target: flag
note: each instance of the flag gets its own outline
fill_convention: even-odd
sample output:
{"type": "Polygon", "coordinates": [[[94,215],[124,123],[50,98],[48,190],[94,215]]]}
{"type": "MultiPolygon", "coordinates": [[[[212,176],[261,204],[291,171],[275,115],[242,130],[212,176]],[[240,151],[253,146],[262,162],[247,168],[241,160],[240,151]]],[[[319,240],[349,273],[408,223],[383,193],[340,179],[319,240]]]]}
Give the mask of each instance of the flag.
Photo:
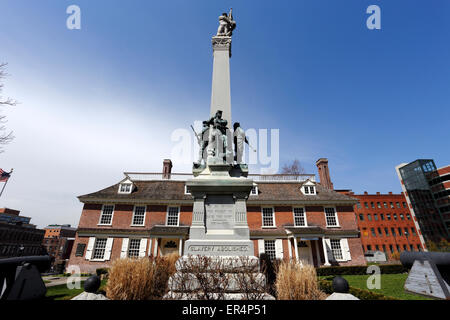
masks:
{"type": "Polygon", "coordinates": [[[6,182],[9,178],[11,174],[11,172],[9,172],[9,173],[1,169],[0,170],[0,182],[6,182]]]}

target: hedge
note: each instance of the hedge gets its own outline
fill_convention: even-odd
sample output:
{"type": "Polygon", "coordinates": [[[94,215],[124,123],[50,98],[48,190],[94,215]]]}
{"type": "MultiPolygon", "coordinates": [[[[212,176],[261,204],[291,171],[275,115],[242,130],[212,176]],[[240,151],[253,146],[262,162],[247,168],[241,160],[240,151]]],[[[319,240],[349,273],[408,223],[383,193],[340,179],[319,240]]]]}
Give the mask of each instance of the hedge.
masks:
{"type": "Polygon", "coordinates": [[[97,269],[96,270],[97,277],[98,275],[99,277],[103,274],[108,274],[109,272],[109,268],[99,268],[97,269]]]}
{"type": "MultiPolygon", "coordinates": [[[[377,293],[372,292],[368,290],[361,289],[353,287],[349,287],[349,293],[361,300],[400,300],[393,297],[387,296],[377,293]]],[[[326,280],[319,280],[319,286],[321,290],[328,294],[332,294],[334,292],[332,286],[332,281],[326,280]]]]}
{"type": "MultiPolygon", "coordinates": [[[[328,267],[321,267],[316,269],[318,276],[341,275],[368,275],[367,270],[369,266],[332,266],[328,267]]],[[[409,270],[402,265],[378,265],[380,268],[381,274],[394,274],[407,273],[409,270]]]]}

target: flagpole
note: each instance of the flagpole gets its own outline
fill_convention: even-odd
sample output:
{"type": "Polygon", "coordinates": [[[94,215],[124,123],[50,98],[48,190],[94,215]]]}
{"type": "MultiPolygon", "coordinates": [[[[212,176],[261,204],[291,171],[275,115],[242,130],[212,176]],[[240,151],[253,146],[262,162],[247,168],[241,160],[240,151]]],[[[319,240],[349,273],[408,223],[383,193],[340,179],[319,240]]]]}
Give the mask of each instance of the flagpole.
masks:
{"type": "MultiPolygon", "coordinates": [[[[7,180],[6,180],[0,193],[0,198],[1,196],[2,195],[6,185],[9,180],[10,177],[9,176],[7,180]]],[[[10,169],[12,170],[8,173],[11,174],[13,170],[14,169],[10,169]]]]}

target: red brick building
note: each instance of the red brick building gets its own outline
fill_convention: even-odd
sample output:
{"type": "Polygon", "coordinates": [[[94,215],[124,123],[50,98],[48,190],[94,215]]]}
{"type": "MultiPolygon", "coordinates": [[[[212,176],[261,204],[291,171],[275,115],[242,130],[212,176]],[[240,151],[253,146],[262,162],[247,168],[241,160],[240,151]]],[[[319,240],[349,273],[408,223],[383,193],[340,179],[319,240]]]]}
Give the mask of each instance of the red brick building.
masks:
{"type": "Polygon", "coordinates": [[[69,259],[74,242],[76,232],[76,228],[73,228],[69,225],[50,225],[44,228],[45,232],[43,241],[42,243],[45,248],[50,256],[54,258],[54,261],[52,262],[52,266],[58,273],[63,271],[67,260],[69,259]]]}
{"type": "Polygon", "coordinates": [[[387,195],[378,193],[374,194],[369,194],[365,191],[364,194],[355,194],[349,191],[340,191],[360,200],[354,208],[361,236],[361,242],[365,253],[372,251],[381,251],[385,253],[388,260],[394,252],[413,251],[423,251],[426,245],[421,241],[420,232],[415,225],[414,219],[409,210],[404,194],[394,194],[390,191],[387,195]]]}
{"type": "MultiPolygon", "coordinates": [[[[171,173],[172,163],[165,159],[162,173],[125,173],[125,178],[118,183],[105,189],[78,197],[84,204],[69,265],[76,265],[84,272],[93,272],[96,268],[109,266],[114,259],[125,257],[141,257],[153,255],[165,255],[174,251],[183,254],[183,244],[189,237],[189,228],[192,221],[193,199],[186,188],[185,182],[193,175],[171,173]]],[[[256,256],[263,252],[273,258],[286,259],[293,258],[305,261],[316,266],[327,265],[365,265],[365,261],[353,208],[357,200],[349,196],[333,191],[326,159],[320,159],[317,163],[322,181],[317,183],[314,175],[248,175],[254,182],[254,187],[247,201],[247,220],[256,256]]]]}

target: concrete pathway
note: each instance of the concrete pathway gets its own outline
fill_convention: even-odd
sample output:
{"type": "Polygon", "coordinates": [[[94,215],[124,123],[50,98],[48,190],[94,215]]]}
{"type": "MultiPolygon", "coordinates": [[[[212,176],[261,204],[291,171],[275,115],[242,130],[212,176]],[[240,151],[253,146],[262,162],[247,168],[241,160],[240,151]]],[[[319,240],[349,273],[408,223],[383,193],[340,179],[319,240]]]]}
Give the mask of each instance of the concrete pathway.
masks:
{"type": "MultiPolygon", "coordinates": [[[[50,287],[59,285],[66,284],[69,277],[59,277],[51,276],[42,277],[44,281],[52,281],[50,282],[45,284],[46,287],[50,287]]],[[[84,281],[89,278],[87,277],[80,277],[80,281],[84,281]]]]}

